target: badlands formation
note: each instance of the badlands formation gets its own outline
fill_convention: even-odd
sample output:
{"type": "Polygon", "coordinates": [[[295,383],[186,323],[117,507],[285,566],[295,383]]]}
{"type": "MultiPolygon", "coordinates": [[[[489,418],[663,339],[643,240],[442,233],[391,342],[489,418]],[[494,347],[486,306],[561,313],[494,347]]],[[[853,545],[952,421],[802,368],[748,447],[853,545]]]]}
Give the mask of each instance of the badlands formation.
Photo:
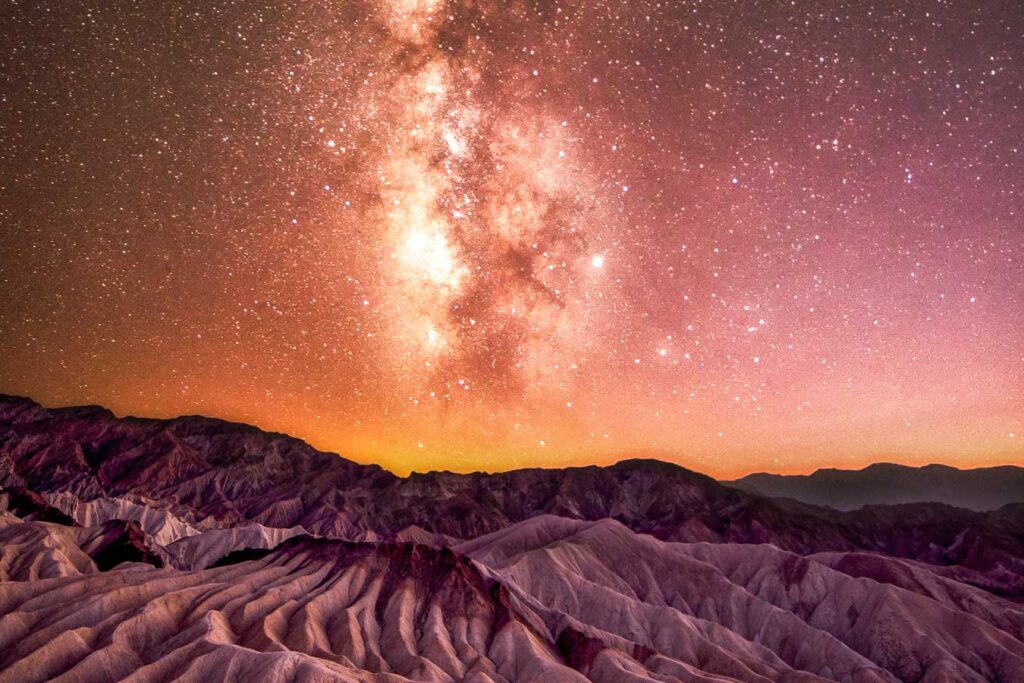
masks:
{"type": "Polygon", "coordinates": [[[38,681],[510,681],[877,681],[1024,681],[1024,504],[1013,503],[985,512],[932,503],[872,506],[842,511],[726,487],[702,475],[658,461],[625,461],[614,466],[476,474],[428,473],[404,478],[312,449],[299,440],[199,416],[168,420],[122,419],[95,407],[48,410],[26,399],[0,399],[0,683],[38,681]]]}

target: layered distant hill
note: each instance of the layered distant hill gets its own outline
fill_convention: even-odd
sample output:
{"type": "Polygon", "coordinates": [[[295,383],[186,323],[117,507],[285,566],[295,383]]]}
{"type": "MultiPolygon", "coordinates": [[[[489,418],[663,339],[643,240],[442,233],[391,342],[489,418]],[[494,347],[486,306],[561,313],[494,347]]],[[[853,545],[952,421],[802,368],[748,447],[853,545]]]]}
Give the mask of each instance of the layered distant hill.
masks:
{"type": "Polygon", "coordinates": [[[815,505],[827,506],[840,510],[855,510],[866,505],[891,505],[911,503],[936,502],[979,511],[995,510],[1008,504],[1024,502],[1024,467],[1004,466],[963,470],[948,466],[935,464],[917,468],[880,462],[859,470],[821,469],[809,475],[780,475],[765,473],[752,474],[737,480],[723,483],[745,491],[778,498],[788,498],[815,505]]]}
{"type": "Polygon", "coordinates": [[[848,512],[745,492],[662,461],[632,460],[609,467],[524,470],[492,475],[436,472],[403,478],[311,448],[297,439],[200,416],[165,420],[118,418],[102,408],[46,409],[26,399],[0,396],[0,681],[469,681],[481,683],[524,681],[752,681],[1024,681],[1024,504],[982,513],[940,504],[879,506],[848,512]]]}

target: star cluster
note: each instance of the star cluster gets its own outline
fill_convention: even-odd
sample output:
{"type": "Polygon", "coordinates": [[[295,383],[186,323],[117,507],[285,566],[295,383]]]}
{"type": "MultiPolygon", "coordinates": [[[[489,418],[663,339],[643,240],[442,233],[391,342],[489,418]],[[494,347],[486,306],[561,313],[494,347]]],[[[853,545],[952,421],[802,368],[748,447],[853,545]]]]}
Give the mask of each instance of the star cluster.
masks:
{"type": "Polygon", "coordinates": [[[0,16],[0,274],[0,389],[52,404],[97,403],[137,415],[209,414],[295,434],[320,447],[402,471],[445,468],[466,470],[608,462],[627,455],[659,456],[719,476],[864,464],[877,459],[976,465],[1024,458],[1024,52],[1024,12],[1016,2],[679,2],[406,0],[191,2],[145,1],[101,5],[9,2],[0,16]]]}

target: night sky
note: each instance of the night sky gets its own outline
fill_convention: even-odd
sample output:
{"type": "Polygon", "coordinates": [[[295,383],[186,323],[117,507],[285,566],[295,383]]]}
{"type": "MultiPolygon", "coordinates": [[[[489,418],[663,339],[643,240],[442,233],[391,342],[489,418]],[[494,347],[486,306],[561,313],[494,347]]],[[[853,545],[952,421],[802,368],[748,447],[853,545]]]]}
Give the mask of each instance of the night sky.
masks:
{"type": "Polygon", "coordinates": [[[0,17],[0,392],[29,396],[48,405],[100,403],[120,414],[163,416],[198,413],[253,423],[395,471],[500,469],[610,462],[626,456],[658,456],[716,476],[860,466],[876,460],[968,466],[1024,461],[1024,7],[1018,2],[562,2],[433,0],[140,2],[3,2],[0,17]]]}

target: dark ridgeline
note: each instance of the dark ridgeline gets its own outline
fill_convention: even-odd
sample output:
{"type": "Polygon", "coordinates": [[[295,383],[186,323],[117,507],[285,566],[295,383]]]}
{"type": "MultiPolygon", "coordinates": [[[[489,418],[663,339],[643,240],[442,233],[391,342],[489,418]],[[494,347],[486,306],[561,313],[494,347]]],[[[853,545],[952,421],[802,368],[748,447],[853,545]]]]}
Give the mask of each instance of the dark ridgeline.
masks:
{"type": "Polygon", "coordinates": [[[809,475],[779,475],[767,473],[752,474],[737,480],[723,483],[745,491],[773,497],[789,498],[811,504],[831,507],[840,510],[853,510],[868,505],[888,505],[925,502],[937,502],[978,511],[995,510],[1009,504],[1024,502],[1024,468],[1010,465],[963,470],[944,465],[934,464],[921,467],[911,467],[889,463],[877,463],[860,470],[820,469],[809,475]]]}

